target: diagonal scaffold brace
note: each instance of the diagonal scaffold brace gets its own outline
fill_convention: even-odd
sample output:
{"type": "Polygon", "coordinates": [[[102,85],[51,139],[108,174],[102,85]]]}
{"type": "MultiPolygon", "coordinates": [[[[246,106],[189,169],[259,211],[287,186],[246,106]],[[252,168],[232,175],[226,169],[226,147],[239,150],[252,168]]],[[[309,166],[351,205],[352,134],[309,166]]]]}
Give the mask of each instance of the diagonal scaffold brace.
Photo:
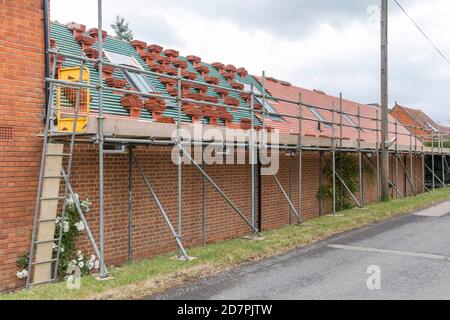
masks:
{"type": "Polygon", "coordinates": [[[408,171],[405,164],[401,158],[397,154],[396,156],[404,171],[405,177],[406,177],[415,196],[417,196],[417,193],[413,184],[413,181],[411,177],[409,176],[408,171]]]}
{"type": "MultiPolygon", "coordinates": [[[[351,191],[344,180],[341,177],[338,173],[339,172],[335,172],[335,175],[342,184],[353,200],[357,205],[358,207],[363,208],[363,207],[359,201],[358,201],[356,197],[351,191]]],[[[331,162],[328,158],[324,157],[324,159],[329,163],[327,164],[332,165],[332,160],[331,162]]]]}
{"type": "Polygon", "coordinates": [[[438,180],[439,183],[443,184],[443,182],[440,177],[437,176],[435,172],[435,170],[434,170],[427,165],[425,163],[425,167],[428,171],[429,169],[430,174],[431,172],[433,176],[436,180],[438,180]]]}
{"type": "Polygon", "coordinates": [[[285,190],[282,185],[276,174],[272,172],[272,175],[278,186],[280,190],[289,204],[290,207],[297,217],[299,220],[300,218],[300,216],[293,204],[290,198],[285,190]]]}
{"type": "Polygon", "coordinates": [[[132,158],[138,169],[148,189],[155,201],[166,223],[176,242],[183,260],[187,261],[191,260],[187,253],[178,234],[172,224],[153,187],[147,177],[138,159],[133,152],[132,158]]]}
{"type": "MultiPolygon", "coordinates": [[[[62,175],[64,178],[67,186],[67,190],[74,202],[76,210],[80,217],[85,227],[85,230],[91,243],[95,253],[99,258],[100,254],[100,251],[94,238],[84,214],[78,199],[75,194],[68,178],[64,169],[61,170],[62,175]]],[[[105,265],[105,271],[107,274],[107,270],[105,265]]]]}
{"type": "MultiPolygon", "coordinates": [[[[389,183],[389,186],[394,189],[397,193],[399,195],[403,198],[405,198],[405,196],[403,194],[393,182],[391,179],[388,179],[389,183]]],[[[365,158],[366,156],[367,161],[370,165],[376,169],[377,169],[377,165],[373,163],[371,159],[364,153],[365,158]]]]}
{"type": "Polygon", "coordinates": [[[242,219],[252,230],[257,236],[262,238],[262,235],[260,233],[245,216],[242,212],[221,189],[212,179],[201,167],[182,146],[178,141],[177,146],[182,153],[183,151],[183,155],[187,157],[189,160],[206,179],[213,187],[236,212],[242,219]]]}

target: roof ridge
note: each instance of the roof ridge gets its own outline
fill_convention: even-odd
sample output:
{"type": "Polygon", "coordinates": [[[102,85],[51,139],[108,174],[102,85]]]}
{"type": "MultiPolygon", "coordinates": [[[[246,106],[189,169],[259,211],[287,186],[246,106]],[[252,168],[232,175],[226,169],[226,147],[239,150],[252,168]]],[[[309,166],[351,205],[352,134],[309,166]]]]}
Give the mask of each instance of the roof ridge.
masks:
{"type": "Polygon", "coordinates": [[[414,108],[403,106],[405,105],[401,105],[397,103],[396,102],[396,106],[400,107],[404,109],[417,112],[421,112],[424,113],[422,109],[418,108],[414,108]]]}

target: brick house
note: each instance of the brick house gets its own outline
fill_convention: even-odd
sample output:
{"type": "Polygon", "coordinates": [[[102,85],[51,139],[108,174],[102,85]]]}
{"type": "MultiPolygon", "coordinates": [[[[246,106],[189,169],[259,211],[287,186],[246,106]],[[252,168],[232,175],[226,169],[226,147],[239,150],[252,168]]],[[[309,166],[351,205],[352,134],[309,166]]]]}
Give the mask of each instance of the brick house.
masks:
{"type": "Polygon", "coordinates": [[[42,131],[45,106],[45,87],[44,83],[45,67],[44,26],[43,22],[44,14],[42,1],[34,1],[21,0],[17,1],[0,1],[0,77],[2,84],[0,88],[0,223],[0,290],[9,289],[23,285],[13,277],[16,271],[15,260],[26,251],[30,243],[30,232],[33,221],[33,212],[40,161],[40,152],[42,145],[42,140],[36,136],[42,131]]]}
{"type": "Polygon", "coordinates": [[[396,119],[408,129],[412,133],[416,136],[426,141],[431,139],[433,133],[435,137],[439,134],[450,135],[450,128],[438,124],[425,113],[419,109],[415,109],[403,106],[396,103],[394,107],[390,111],[391,116],[396,119]]]}
{"type": "MultiPolygon", "coordinates": [[[[304,220],[330,213],[331,200],[321,202],[316,196],[321,184],[321,173],[326,164],[321,162],[321,157],[329,157],[328,151],[316,152],[321,148],[328,150],[332,142],[333,130],[339,136],[340,121],[332,125],[332,105],[339,106],[340,99],[320,92],[303,89],[275,79],[268,79],[263,89],[261,78],[251,76],[245,69],[219,63],[206,63],[196,56],[180,56],[177,51],[139,41],[123,42],[105,34],[104,53],[106,60],[114,64],[123,64],[143,70],[159,72],[160,76],[141,75],[137,72],[126,72],[113,68],[104,68],[102,78],[106,88],[103,107],[105,112],[105,135],[110,138],[127,137],[142,139],[152,137],[169,138],[176,126],[177,108],[166,99],[145,99],[122,92],[128,89],[159,93],[168,98],[174,95],[175,83],[163,75],[175,75],[179,66],[183,71],[183,77],[198,81],[197,85],[183,86],[183,95],[194,102],[184,104],[181,117],[185,128],[196,126],[249,130],[249,96],[231,90],[251,88],[267,95],[268,101],[257,100],[255,104],[269,112],[297,116],[298,108],[275,98],[296,100],[301,92],[304,100],[303,113],[307,119],[301,133],[306,147],[302,159],[301,213],[304,220]],[[229,106],[222,109],[198,108],[194,101],[217,102],[229,106]],[[210,88],[212,83],[229,89],[210,88]]],[[[0,94],[0,291],[22,287],[24,282],[15,278],[16,259],[29,250],[40,163],[46,105],[45,82],[45,30],[43,0],[2,0],[0,4],[0,77],[2,81],[0,94]]],[[[120,264],[126,262],[131,254],[134,259],[143,259],[176,250],[175,242],[136,167],[132,168],[132,232],[129,234],[129,159],[126,153],[107,153],[105,158],[105,251],[107,264],[120,264]]],[[[192,165],[183,165],[182,197],[183,213],[183,242],[188,247],[240,236],[250,233],[250,229],[192,165]]],[[[171,160],[171,147],[137,145],[134,150],[173,224],[177,229],[177,167],[171,160]]],[[[87,218],[95,239],[99,238],[99,206],[98,146],[87,139],[75,147],[71,185],[81,197],[89,197],[93,204],[87,218]]],[[[250,221],[251,217],[251,169],[249,164],[219,165],[205,165],[205,170],[250,221]]],[[[273,177],[257,175],[259,229],[266,230],[284,226],[295,221],[292,210],[273,177]]],[[[94,58],[98,57],[98,32],[76,23],[63,24],[52,22],[50,26],[49,43],[51,48],[62,53],[94,58]]],[[[371,129],[376,129],[376,122],[360,117],[361,126],[366,128],[358,138],[358,113],[363,117],[375,117],[377,109],[343,99],[342,108],[347,114],[342,132],[343,143],[347,149],[354,149],[358,139],[362,147],[371,151],[366,162],[373,161],[378,139],[371,129]]],[[[299,204],[299,168],[293,163],[298,161],[299,155],[281,151],[278,179],[290,196],[293,204],[299,204]]],[[[263,119],[268,128],[280,134],[281,144],[295,146],[298,139],[298,120],[273,115],[264,119],[256,115],[253,122],[260,129],[263,119]]],[[[87,95],[81,99],[89,105],[90,113],[84,125],[85,137],[96,137],[99,94],[92,90],[92,101],[87,95]]],[[[364,202],[369,203],[377,200],[376,176],[364,175],[364,202]]],[[[56,65],[62,71],[81,65],[76,59],[58,57],[56,65]]],[[[86,62],[90,83],[96,85],[100,77],[96,63],[86,62]]],[[[406,194],[413,194],[402,177],[397,186],[406,194]]],[[[78,245],[87,252],[92,252],[89,242],[83,237],[78,245]]],[[[69,94],[62,92],[58,102],[72,104],[69,94]]],[[[67,131],[64,122],[58,119],[57,130],[67,131]]],[[[398,144],[408,148],[410,139],[401,138],[398,144]]],[[[417,177],[421,177],[420,160],[416,160],[417,177]]]]}

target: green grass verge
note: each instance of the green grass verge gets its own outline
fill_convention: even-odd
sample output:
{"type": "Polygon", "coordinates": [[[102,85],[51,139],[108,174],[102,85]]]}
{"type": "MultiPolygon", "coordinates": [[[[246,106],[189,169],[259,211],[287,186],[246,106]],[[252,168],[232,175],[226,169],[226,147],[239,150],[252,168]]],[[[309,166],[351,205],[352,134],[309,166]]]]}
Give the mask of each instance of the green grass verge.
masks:
{"type": "Polygon", "coordinates": [[[362,209],[357,208],[338,213],[338,217],[322,217],[306,221],[302,226],[290,226],[275,230],[264,232],[265,241],[251,241],[240,239],[230,240],[189,250],[190,255],[198,258],[188,263],[185,263],[169,259],[173,254],[130,264],[110,270],[114,279],[106,281],[98,281],[91,277],[82,277],[82,285],[80,290],[67,290],[65,283],[39,286],[27,291],[23,290],[18,292],[1,294],[0,300],[11,299],[84,299],[135,298],[156,293],[168,288],[202,276],[216,273],[243,263],[282,253],[320,241],[337,234],[396,216],[406,214],[441,202],[450,199],[450,189],[446,188],[411,198],[370,205],[362,209]]]}

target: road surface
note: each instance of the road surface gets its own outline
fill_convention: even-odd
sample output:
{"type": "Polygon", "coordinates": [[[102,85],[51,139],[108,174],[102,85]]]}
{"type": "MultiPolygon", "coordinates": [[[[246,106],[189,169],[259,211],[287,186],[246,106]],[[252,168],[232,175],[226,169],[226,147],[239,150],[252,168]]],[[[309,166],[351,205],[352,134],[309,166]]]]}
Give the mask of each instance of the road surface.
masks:
{"type": "Polygon", "coordinates": [[[249,300],[292,299],[296,300],[315,299],[450,299],[450,201],[433,208],[410,215],[397,218],[342,235],[333,238],[321,243],[283,255],[268,259],[208,278],[202,279],[185,287],[174,289],[148,299],[184,299],[195,300],[200,299],[249,300]]]}

